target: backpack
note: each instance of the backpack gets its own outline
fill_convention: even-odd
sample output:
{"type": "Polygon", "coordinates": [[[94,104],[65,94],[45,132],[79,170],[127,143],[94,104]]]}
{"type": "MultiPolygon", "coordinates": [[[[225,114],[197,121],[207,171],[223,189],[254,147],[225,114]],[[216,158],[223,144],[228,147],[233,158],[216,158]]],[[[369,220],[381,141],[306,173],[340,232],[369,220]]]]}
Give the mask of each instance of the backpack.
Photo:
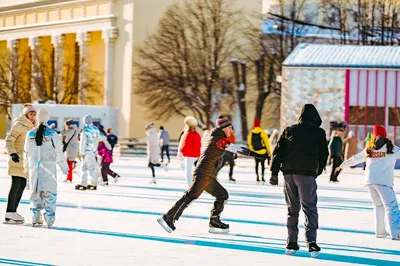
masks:
{"type": "Polygon", "coordinates": [[[261,136],[261,133],[252,133],[252,137],[251,142],[254,150],[257,151],[265,149],[265,146],[261,136]]]}

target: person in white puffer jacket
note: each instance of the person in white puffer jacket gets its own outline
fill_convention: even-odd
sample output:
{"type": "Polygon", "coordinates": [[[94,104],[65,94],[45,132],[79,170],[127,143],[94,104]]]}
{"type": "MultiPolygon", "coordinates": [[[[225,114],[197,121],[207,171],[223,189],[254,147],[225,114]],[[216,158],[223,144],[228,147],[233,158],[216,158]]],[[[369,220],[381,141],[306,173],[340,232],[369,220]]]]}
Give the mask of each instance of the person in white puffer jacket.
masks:
{"type": "Polygon", "coordinates": [[[375,219],[375,232],[377,238],[385,238],[388,233],[392,240],[400,240],[400,213],[398,204],[395,193],[393,189],[394,183],[394,168],[397,160],[400,159],[400,151],[399,147],[393,145],[391,141],[386,138],[387,134],[385,128],[381,126],[374,126],[373,134],[365,150],[355,155],[340,165],[336,170],[339,171],[343,168],[354,166],[362,162],[366,162],[365,176],[364,181],[370,192],[374,207],[375,219]],[[385,229],[385,219],[389,227],[385,229]]]}
{"type": "Polygon", "coordinates": [[[32,222],[33,226],[42,225],[43,221],[41,211],[45,210],[44,218],[49,228],[54,224],[55,216],[57,193],[57,163],[60,167],[65,175],[68,173],[68,165],[62,149],[62,142],[60,137],[56,131],[47,126],[47,122],[49,118],[48,112],[44,109],[40,109],[37,114],[39,126],[29,131],[25,140],[24,153],[24,168],[25,172],[29,171],[32,193],[30,198],[32,206],[33,215],[32,222]]]}

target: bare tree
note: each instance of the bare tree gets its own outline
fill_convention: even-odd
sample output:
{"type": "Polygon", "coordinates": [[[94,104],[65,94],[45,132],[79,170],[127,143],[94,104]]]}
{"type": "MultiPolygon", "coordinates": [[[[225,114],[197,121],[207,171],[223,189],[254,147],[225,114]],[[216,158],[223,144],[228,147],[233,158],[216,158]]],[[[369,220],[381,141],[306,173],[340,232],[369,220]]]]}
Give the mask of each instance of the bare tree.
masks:
{"type": "Polygon", "coordinates": [[[137,71],[136,80],[137,84],[135,92],[140,97],[141,101],[147,108],[151,116],[167,119],[172,115],[181,115],[194,114],[202,124],[208,126],[213,125],[212,117],[218,109],[213,102],[216,93],[220,93],[223,81],[232,76],[229,65],[231,57],[238,48],[237,45],[236,24],[241,17],[241,11],[233,9],[231,1],[225,0],[194,0],[186,1],[182,4],[175,4],[168,8],[160,22],[157,31],[148,37],[142,46],[138,48],[138,58],[134,63],[137,71]]]}

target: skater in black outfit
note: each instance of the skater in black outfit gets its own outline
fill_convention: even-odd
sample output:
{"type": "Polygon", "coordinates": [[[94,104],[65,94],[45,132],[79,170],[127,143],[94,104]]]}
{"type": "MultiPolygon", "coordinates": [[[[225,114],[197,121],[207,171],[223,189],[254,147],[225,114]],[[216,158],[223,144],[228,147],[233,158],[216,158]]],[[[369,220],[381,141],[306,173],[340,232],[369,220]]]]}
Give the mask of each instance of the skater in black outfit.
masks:
{"type": "Polygon", "coordinates": [[[298,123],[287,128],[283,132],[273,153],[271,165],[271,174],[270,185],[278,185],[278,173],[281,169],[284,175],[284,191],[286,203],[288,210],[287,226],[288,230],[288,236],[286,250],[286,255],[294,255],[299,248],[298,242],[298,221],[299,213],[302,207],[306,217],[305,221],[306,241],[308,250],[314,258],[317,256],[320,250],[319,246],[316,243],[318,224],[317,197],[317,184],[315,179],[322,173],[327,160],[328,154],[325,131],[320,126],[322,122],[317,110],[312,104],[306,104],[302,110],[298,123]]]}
{"type": "Polygon", "coordinates": [[[226,151],[224,156],[223,159],[223,165],[229,164],[229,181],[235,183],[236,181],[237,180],[233,178],[233,171],[235,163],[234,161],[237,157],[238,156],[234,153],[227,151],[226,151]]]}
{"type": "Polygon", "coordinates": [[[335,130],[335,135],[331,140],[329,144],[330,157],[332,161],[332,168],[330,178],[330,182],[340,182],[337,180],[339,173],[340,175],[340,171],[336,171],[336,168],[342,164],[343,160],[343,146],[342,137],[344,132],[345,131],[341,128],[335,130]]]}
{"type": "MultiPolygon", "coordinates": [[[[232,125],[227,118],[219,117],[216,122],[217,127],[213,129],[205,144],[205,148],[196,164],[193,174],[194,183],[192,185],[182,198],[176,202],[174,206],[157,221],[167,232],[171,233],[176,229],[174,223],[182,214],[192,201],[198,198],[204,190],[216,198],[211,213],[209,224],[209,233],[220,232],[225,233],[229,232],[229,225],[221,222],[220,217],[229,196],[227,191],[216,179],[219,171],[223,166],[223,157],[226,149],[230,150],[234,141],[234,133],[232,125]]],[[[252,152],[244,148],[241,150],[237,150],[238,153],[253,156],[252,152]]]]}

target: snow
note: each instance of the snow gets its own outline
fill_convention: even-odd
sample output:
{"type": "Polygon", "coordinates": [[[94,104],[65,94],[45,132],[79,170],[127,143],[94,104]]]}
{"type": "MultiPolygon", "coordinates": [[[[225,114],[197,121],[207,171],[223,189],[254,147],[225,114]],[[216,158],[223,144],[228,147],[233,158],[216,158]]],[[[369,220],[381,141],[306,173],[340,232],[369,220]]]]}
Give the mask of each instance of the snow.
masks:
{"type": "MultiPolygon", "coordinates": [[[[286,236],[286,210],[282,188],[282,178],[278,187],[256,184],[251,160],[239,160],[233,174],[237,181],[235,185],[228,182],[227,166],[219,176],[220,181],[229,190],[230,198],[221,219],[230,224],[231,233],[227,235],[208,234],[208,219],[213,199],[208,195],[204,194],[186,210],[183,216],[176,224],[177,230],[170,235],[157,224],[157,218],[171,207],[173,203],[181,197],[186,188],[185,180],[176,161],[171,162],[168,173],[156,168],[157,185],[149,185],[150,173],[143,158],[117,160],[111,168],[123,176],[120,182],[94,191],[76,191],[73,184],[65,184],[59,174],[56,222],[53,229],[31,227],[31,212],[29,208],[30,191],[25,190],[18,212],[25,217],[27,225],[12,225],[0,224],[0,264],[13,265],[216,265],[385,265],[400,265],[400,242],[387,239],[376,239],[373,230],[373,214],[370,198],[362,183],[362,169],[347,170],[339,176],[340,184],[329,184],[327,173],[318,178],[320,228],[317,238],[323,252],[318,259],[312,259],[306,250],[304,240],[304,229],[301,225],[299,237],[301,250],[294,256],[284,256],[286,236]]],[[[0,155],[0,212],[4,216],[10,181],[7,172],[7,156],[0,155]]],[[[396,191],[399,200],[399,179],[396,179],[396,191]]],[[[300,224],[304,223],[304,214],[300,213],[300,224]]],[[[74,184],[81,180],[75,175],[74,184]]]]}

